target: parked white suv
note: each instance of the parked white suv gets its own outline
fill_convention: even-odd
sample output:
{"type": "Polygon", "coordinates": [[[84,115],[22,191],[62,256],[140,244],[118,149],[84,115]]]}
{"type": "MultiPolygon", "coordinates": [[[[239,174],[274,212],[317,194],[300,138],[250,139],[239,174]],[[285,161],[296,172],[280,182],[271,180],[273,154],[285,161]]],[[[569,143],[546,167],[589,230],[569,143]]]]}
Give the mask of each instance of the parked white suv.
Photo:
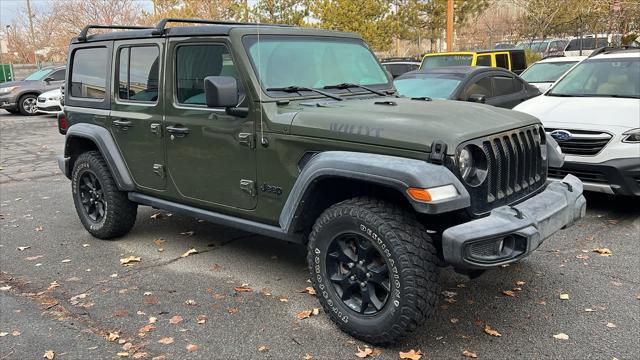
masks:
{"type": "Polygon", "coordinates": [[[553,84],[556,81],[564,74],[579,62],[587,58],[584,56],[578,56],[568,57],[561,56],[557,57],[552,57],[541,60],[529,66],[524,72],[520,74],[521,78],[539,89],[543,93],[549,89],[553,84]]]}
{"type": "Polygon", "coordinates": [[[572,173],[583,181],[585,190],[597,191],[613,194],[640,196],[640,49],[620,49],[606,51],[591,57],[578,64],[557,81],[547,93],[518,105],[513,109],[536,116],[542,121],[547,131],[559,144],[566,156],[563,168],[549,168],[549,178],[562,179],[568,173],[572,173]]]}

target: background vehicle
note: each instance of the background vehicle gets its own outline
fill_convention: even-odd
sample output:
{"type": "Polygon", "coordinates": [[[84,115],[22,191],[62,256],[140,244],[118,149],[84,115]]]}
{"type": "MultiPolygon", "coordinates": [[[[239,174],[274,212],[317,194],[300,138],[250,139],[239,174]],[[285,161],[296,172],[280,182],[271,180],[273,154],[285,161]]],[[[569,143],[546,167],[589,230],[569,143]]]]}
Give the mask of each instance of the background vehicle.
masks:
{"type": "Polygon", "coordinates": [[[420,61],[412,58],[390,58],[381,60],[381,64],[385,70],[389,71],[394,79],[395,78],[407,72],[415,70],[420,67],[420,61]]]}
{"type": "Polygon", "coordinates": [[[511,108],[520,103],[533,97],[540,95],[539,90],[528,84],[515,74],[507,70],[499,68],[460,66],[417,70],[403,75],[394,80],[394,84],[400,95],[415,98],[425,97],[443,99],[478,102],[500,107],[511,108]]]}
{"type": "Polygon", "coordinates": [[[147,205],[307,246],[309,274],[325,312],[343,331],[371,343],[395,343],[419,325],[438,307],[438,265],[451,265],[460,271],[480,271],[518,261],[531,253],[550,235],[584,217],[586,206],[579,179],[568,175],[562,183],[546,184],[547,164],[561,165],[563,159],[534,116],[477,104],[396,97],[392,83],[367,45],[355,34],[286,26],[228,23],[203,20],[164,19],[153,28],[133,27],[131,31],[86,35],[93,27],[86,27],[70,46],[64,112],[59,115],[59,130],[65,134],[65,153],[57,158],[61,169],[71,181],[72,197],[80,220],[88,232],[103,240],[125,235],[135,224],[138,205],[147,205]],[[168,22],[204,23],[209,26],[166,27],[168,22]],[[503,149],[517,148],[518,156],[506,156],[503,149]]]}
{"type": "Polygon", "coordinates": [[[535,40],[519,42],[516,46],[516,48],[521,49],[529,49],[531,52],[539,54],[543,58],[550,56],[560,56],[564,55],[565,48],[570,41],[569,39],[544,39],[540,40],[535,40]]]}
{"type": "Polygon", "coordinates": [[[640,80],[640,50],[610,50],[589,58],[581,62],[562,77],[547,93],[517,106],[515,110],[522,111],[538,117],[542,120],[547,132],[556,139],[566,157],[563,168],[549,168],[549,177],[557,179],[568,173],[576,175],[584,182],[585,189],[612,194],[633,195],[640,196],[640,80]]]}
{"type": "Polygon", "coordinates": [[[490,50],[470,52],[451,52],[426,54],[422,60],[421,69],[429,69],[450,66],[483,66],[504,68],[512,71],[517,74],[523,71],[526,67],[526,62],[524,50],[516,49],[510,49],[506,50],[490,50]]]}
{"type": "Polygon", "coordinates": [[[591,54],[595,49],[608,46],[610,41],[604,37],[599,37],[587,36],[587,37],[571,39],[564,50],[565,56],[587,56],[591,54]]]}
{"type": "Polygon", "coordinates": [[[51,67],[49,68],[44,68],[33,73],[21,81],[17,81],[7,82],[0,84],[0,108],[4,109],[12,113],[20,113],[23,115],[37,115],[37,97],[43,92],[58,88],[64,83],[65,77],[65,67],[51,67]]]}
{"type": "Polygon", "coordinates": [[[584,56],[565,57],[563,56],[560,57],[552,57],[541,60],[529,66],[529,67],[519,76],[530,84],[537,87],[542,92],[547,91],[553,84],[557,80],[577,63],[587,58],[584,56]]]}
{"type": "Polygon", "coordinates": [[[38,113],[49,114],[57,114],[62,108],[61,104],[62,92],[60,89],[55,89],[50,91],[45,92],[38,96],[37,109],[38,113]]]}

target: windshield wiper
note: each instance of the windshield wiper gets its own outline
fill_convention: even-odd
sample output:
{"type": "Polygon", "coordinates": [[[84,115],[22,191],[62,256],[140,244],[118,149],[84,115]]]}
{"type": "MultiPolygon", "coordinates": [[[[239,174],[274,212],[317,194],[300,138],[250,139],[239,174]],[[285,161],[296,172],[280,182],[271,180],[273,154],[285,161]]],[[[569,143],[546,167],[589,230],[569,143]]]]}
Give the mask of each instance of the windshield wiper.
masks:
{"type": "Polygon", "coordinates": [[[358,88],[366,90],[377,95],[384,96],[389,96],[383,92],[373,89],[367,86],[351,83],[339,83],[341,84],[323,86],[323,89],[341,89],[358,88]]]}
{"type": "Polygon", "coordinates": [[[290,93],[303,91],[307,91],[314,92],[339,101],[343,101],[344,99],[338,95],[329,93],[318,89],[307,87],[298,86],[292,85],[293,86],[281,87],[274,87],[265,89],[268,91],[280,91],[290,93]]]}

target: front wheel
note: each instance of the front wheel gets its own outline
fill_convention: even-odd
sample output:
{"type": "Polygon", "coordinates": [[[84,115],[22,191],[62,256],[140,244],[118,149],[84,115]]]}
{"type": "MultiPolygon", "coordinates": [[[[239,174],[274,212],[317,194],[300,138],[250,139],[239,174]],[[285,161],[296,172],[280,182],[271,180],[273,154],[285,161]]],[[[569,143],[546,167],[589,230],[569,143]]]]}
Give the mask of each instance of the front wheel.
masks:
{"type": "Polygon", "coordinates": [[[308,247],[308,262],[312,281],[325,312],[342,330],[359,339],[374,344],[387,344],[397,342],[412,331],[434,312],[438,296],[438,262],[436,250],[426,230],[411,213],[386,202],[374,198],[360,197],[347,200],[330,207],[318,218],[310,235],[308,247]]]}
{"type": "Polygon", "coordinates": [[[86,230],[94,236],[101,239],[110,239],[124,235],[132,228],[135,222],[137,213],[137,205],[129,200],[126,193],[118,190],[114,180],[105,161],[98,151],[90,151],[82,154],[75,160],[71,178],[72,182],[72,190],[75,207],[79,217],[86,230]]]}
{"type": "Polygon", "coordinates": [[[31,116],[38,114],[37,101],[37,96],[33,94],[26,94],[21,97],[18,101],[18,111],[22,114],[20,115],[31,116]]]}

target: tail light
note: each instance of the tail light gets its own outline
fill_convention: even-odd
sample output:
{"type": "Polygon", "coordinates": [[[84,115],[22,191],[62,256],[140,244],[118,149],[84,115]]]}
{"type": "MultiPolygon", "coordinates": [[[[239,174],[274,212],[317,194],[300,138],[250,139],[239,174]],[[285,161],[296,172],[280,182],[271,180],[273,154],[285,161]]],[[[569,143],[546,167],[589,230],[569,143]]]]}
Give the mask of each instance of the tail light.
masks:
{"type": "Polygon", "coordinates": [[[65,134],[66,134],[68,126],[66,117],[65,113],[61,111],[62,112],[59,112],[57,116],[58,122],[58,128],[60,133],[64,135],[65,134]]]}

